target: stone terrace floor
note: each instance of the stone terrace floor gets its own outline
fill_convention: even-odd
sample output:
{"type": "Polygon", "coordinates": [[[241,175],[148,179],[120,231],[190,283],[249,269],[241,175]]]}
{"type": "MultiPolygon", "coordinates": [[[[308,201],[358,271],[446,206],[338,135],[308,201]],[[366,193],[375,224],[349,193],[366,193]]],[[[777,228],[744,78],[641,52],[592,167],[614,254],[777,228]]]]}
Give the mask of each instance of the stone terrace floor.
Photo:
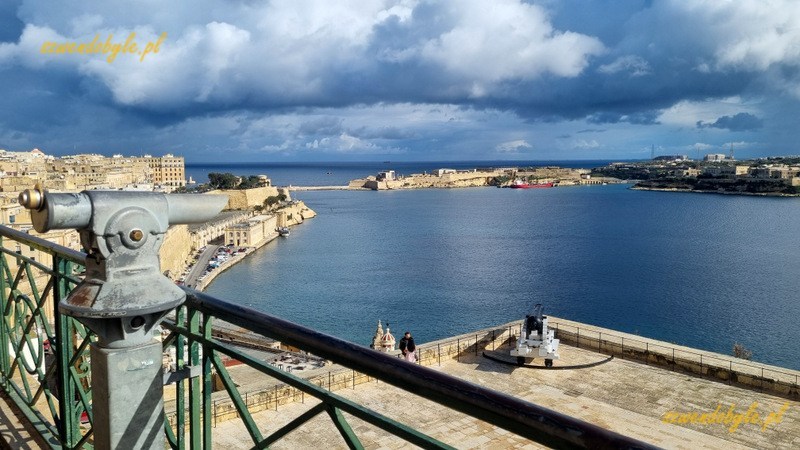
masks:
{"type": "MultiPolygon", "coordinates": [[[[539,370],[510,366],[472,355],[459,361],[450,360],[432,368],[478,384],[491,387],[526,400],[662,447],[681,449],[800,448],[800,402],[794,401],[684,374],[617,358],[590,368],[562,370],[539,370]],[[755,401],[755,411],[763,418],[787,405],[781,423],[770,425],[763,431],[755,424],[742,424],[732,433],[725,424],[692,424],[680,425],[662,422],[662,418],[667,411],[711,413],[720,405],[724,413],[734,404],[737,413],[745,413],[755,401]]],[[[458,448],[542,448],[537,444],[384,383],[371,382],[335,392],[458,448]]],[[[347,448],[327,414],[323,413],[277,443],[273,448],[347,448]]],[[[344,414],[366,448],[375,449],[408,448],[412,446],[371,425],[344,414]]],[[[250,448],[253,444],[239,419],[218,423],[213,431],[215,448],[250,448]]],[[[264,411],[253,415],[265,436],[313,406],[308,399],[305,404],[295,403],[280,407],[278,411],[264,411]]],[[[560,350],[562,358],[554,365],[559,366],[586,364],[606,360],[608,356],[562,344],[560,350]]]]}

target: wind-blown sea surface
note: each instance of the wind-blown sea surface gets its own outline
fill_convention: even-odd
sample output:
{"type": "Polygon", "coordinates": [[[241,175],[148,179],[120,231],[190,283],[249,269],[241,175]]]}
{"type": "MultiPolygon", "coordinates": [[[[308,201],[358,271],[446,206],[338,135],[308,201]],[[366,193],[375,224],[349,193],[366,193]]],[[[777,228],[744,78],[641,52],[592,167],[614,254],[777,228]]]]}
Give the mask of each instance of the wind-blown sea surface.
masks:
{"type": "Polygon", "coordinates": [[[192,177],[196,183],[207,183],[208,174],[214,172],[229,172],[239,176],[267,174],[275,186],[312,186],[345,185],[351,180],[377,174],[384,170],[395,170],[398,175],[410,175],[416,173],[430,172],[440,168],[462,169],[537,166],[555,166],[575,168],[589,168],[603,166],[611,161],[595,160],[579,161],[572,160],[568,161],[503,161],[411,162],[313,162],[291,163],[263,163],[259,162],[247,163],[186,163],[186,177],[192,177]]]}
{"type": "Polygon", "coordinates": [[[548,314],[729,355],[735,342],[751,349],[755,360],[800,370],[800,300],[800,238],[795,224],[800,223],[800,199],[633,191],[626,184],[529,190],[486,188],[388,191],[323,191],[294,193],[320,215],[293,229],[291,237],[271,243],[217,278],[207,292],[366,345],[371,341],[378,318],[398,334],[410,329],[420,343],[524,318],[536,303],[543,303],[548,314]]]}

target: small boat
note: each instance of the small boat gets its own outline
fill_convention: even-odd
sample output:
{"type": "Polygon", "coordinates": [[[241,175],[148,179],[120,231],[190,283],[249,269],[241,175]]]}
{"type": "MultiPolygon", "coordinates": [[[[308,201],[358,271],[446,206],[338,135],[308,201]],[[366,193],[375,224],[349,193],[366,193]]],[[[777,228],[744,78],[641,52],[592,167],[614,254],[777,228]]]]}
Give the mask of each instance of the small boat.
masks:
{"type": "Polygon", "coordinates": [[[290,229],[287,227],[279,227],[277,230],[280,236],[283,237],[288,237],[290,234],[290,229]]]}
{"type": "Polygon", "coordinates": [[[540,188],[551,188],[555,185],[551,182],[545,183],[528,183],[517,179],[513,181],[509,188],[519,189],[540,188]]]}

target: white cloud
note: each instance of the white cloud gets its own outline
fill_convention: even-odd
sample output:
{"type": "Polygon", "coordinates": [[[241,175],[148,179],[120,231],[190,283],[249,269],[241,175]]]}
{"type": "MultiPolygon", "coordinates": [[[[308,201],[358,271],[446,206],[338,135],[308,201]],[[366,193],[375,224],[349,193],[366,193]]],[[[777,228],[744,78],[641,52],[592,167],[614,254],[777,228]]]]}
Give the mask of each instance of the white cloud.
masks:
{"type": "Polygon", "coordinates": [[[448,2],[442,7],[453,26],[423,44],[420,50],[422,58],[442,66],[450,73],[475,80],[482,83],[488,83],[517,78],[529,80],[547,72],[560,77],[575,77],[588,65],[589,58],[605,51],[599,39],[577,33],[556,31],[553,27],[544,10],[535,5],[521,3],[514,0],[501,0],[489,2],[478,0],[456,2],[448,2]]]}
{"type": "Polygon", "coordinates": [[[651,68],[647,61],[640,57],[635,55],[627,55],[616,59],[613,63],[600,66],[597,70],[601,73],[611,75],[621,72],[625,72],[635,77],[646,75],[651,73],[651,68]]]}
{"type": "Polygon", "coordinates": [[[22,55],[30,68],[60,61],[105,84],[117,102],[161,111],[199,105],[227,105],[242,102],[265,106],[327,101],[338,96],[339,84],[352,77],[372,89],[390,93],[394,89],[379,74],[384,65],[404,62],[422,67],[430,73],[417,73],[417,83],[436,78],[456,95],[479,99],[493,94],[496,83],[511,80],[530,80],[547,73],[558,77],[575,77],[585,69],[591,57],[605,51],[600,40],[579,33],[555,30],[543,8],[516,0],[447,2],[443,1],[386,0],[373,2],[312,0],[301,2],[278,0],[266,4],[222,3],[212,0],[201,1],[192,12],[176,6],[182,14],[145,19],[139,14],[105,6],[93,10],[80,4],[42,11],[35,0],[28,0],[20,11],[31,20],[19,44],[0,44],[0,62],[22,55]],[[133,31],[139,47],[167,32],[167,37],[157,55],[149,55],[142,63],[132,55],[119,55],[111,65],[101,56],[62,55],[48,58],[36,53],[44,40],[63,42],[89,42],[98,33],[102,39],[113,33],[115,42],[122,41],[133,31]],[[378,29],[392,36],[375,36],[378,29]],[[434,9],[436,17],[426,16],[434,9]]]}
{"type": "Polygon", "coordinates": [[[703,101],[682,101],[661,112],[658,121],[667,125],[695,128],[698,122],[715,122],[719,117],[726,116],[732,116],[739,113],[745,112],[760,116],[761,112],[757,105],[750,104],[746,102],[740,97],[730,97],[722,99],[707,99],[703,101]]]}
{"type": "Polygon", "coordinates": [[[307,149],[329,151],[340,153],[387,153],[386,149],[366,140],[361,139],[344,132],[337,136],[321,138],[304,144],[307,149]]]}
{"type": "Polygon", "coordinates": [[[733,2],[708,2],[699,7],[687,7],[694,13],[700,13],[707,23],[709,35],[717,42],[716,55],[717,66],[740,68],[748,70],[764,70],[774,64],[800,65],[800,3],[791,0],[777,1],[744,0],[733,2]]]}
{"type": "Polygon", "coordinates": [[[700,151],[707,151],[715,147],[715,146],[705,143],[699,143],[699,142],[692,145],[692,149],[700,151]]]}
{"type": "Polygon", "coordinates": [[[571,145],[573,149],[584,150],[595,149],[601,146],[596,140],[584,140],[574,140],[571,145]]]}
{"type": "Polygon", "coordinates": [[[501,153],[519,153],[520,149],[527,148],[532,148],[533,146],[525,140],[514,140],[512,141],[504,142],[495,146],[495,151],[501,153]]]}

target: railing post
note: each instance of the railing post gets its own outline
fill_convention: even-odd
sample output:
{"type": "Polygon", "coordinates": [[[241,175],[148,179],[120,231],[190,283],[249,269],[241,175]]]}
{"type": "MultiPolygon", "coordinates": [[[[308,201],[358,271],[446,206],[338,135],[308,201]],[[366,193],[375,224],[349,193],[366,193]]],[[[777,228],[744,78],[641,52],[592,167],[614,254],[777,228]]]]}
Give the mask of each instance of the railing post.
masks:
{"type": "MultiPolygon", "coordinates": [[[[61,399],[59,403],[59,415],[61,419],[58,423],[60,437],[65,447],[70,448],[77,444],[81,437],[80,428],[80,414],[75,405],[76,393],[76,386],[70,375],[70,363],[73,358],[75,349],[73,345],[73,340],[75,331],[70,317],[60,314],[58,307],[59,302],[65,299],[69,290],[68,282],[63,275],[71,272],[71,264],[54,253],[53,260],[55,283],[53,292],[55,335],[57,340],[56,345],[58,392],[61,399]]],[[[4,280],[4,276],[0,277],[4,280]]]]}
{"type": "MultiPolygon", "coordinates": [[[[201,380],[197,377],[190,378],[189,385],[189,448],[194,449],[201,449],[201,406],[200,402],[202,398],[201,385],[201,380]]],[[[200,331],[200,311],[191,308],[188,312],[188,327],[191,334],[198,334],[200,331]]],[[[194,340],[189,339],[189,366],[199,366],[200,362],[200,344],[194,340]]]]}
{"type": "MultiPolygon", "coordinates": [[[[186,446],[185,425],[186,418],[185,405],[186,381],[182,379],[176,383],[176,428],[175,432],[178,450],[185,450],[186,446]]],[[[176,338],[176,369],[182,369],[186,364],[186,360],[185,349],[186,339],[183,334],[178,334],[176,338]]],[[[176,309],[176,324],[184,327],[186,318],[186,308],[182,306],[176,309]]]]}
{"type": "MultiPolygon", "coordinates": [[[[0,255],[0,387],[7,388],[7,380],[10,376],[9,372],[10,368],[9,354],[8,350],[10,343],[9,331],[6,327],[6,323],[4,317],[8,300],[6,281],[6,272],[8,271],[6,255],[0,255]]],[[[3,237],[0,235],[0,246],[3,246],[3,237]]],[[[54,255],[54,267],[57,266],[54,255]]]]}
{"type": "MultiPolygon", "coordinates": [[[[202,389],[203,397],[202,405],[203,425],[203,449],[212,449],[211,402],[211,398],[213,391],[212,369],[213,361],[213,348],[204,345],[202,348],[202,356],[203,374],[202,379],[203,385],[202,389]]],[[[212,339],[212,316],[208,314],[204,314],[202,318],[202,327],[203,337],[207,340],[212,339]]]]}

